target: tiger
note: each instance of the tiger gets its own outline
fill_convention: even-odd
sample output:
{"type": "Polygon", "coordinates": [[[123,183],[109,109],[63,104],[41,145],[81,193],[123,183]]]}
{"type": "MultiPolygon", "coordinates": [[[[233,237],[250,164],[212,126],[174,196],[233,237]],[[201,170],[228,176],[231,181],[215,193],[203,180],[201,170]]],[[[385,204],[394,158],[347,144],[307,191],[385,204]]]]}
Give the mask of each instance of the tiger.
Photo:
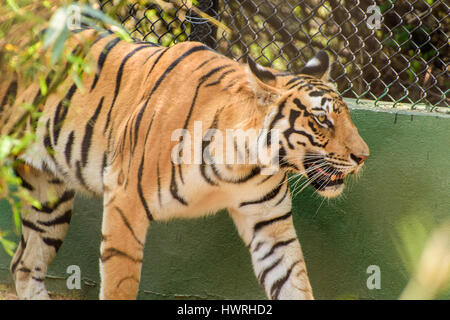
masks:
{"type": "MultiPolygon", "coordinates": [[[[206,216],[226,208],[250,254],[255,275],[269,299],[314,299],[302,251],[293,222],[289,176],[304,176],[317,193],[324,197],[335,197],[342,193],[346,176],[359,172],[369,154],[369,149],[351,119],[349,109],[329,80],[330,61],[326,51],[319,51],[297,74],[261,66],[249,57],[243,63],[231,59],[198,42],[183,41],[168,48],[144,41],[126,42],[109,30],[102,32],[86,28],[73,32],[73,36],[93,39],[89,51],[95,65],[95,72],[82,74],[82,89],[68,76],[56,90],[47,97],[40,107],[41,114],[36,124],[26,123],[26,130],[34,130],[36,138],[18,158],[15,171],[23,186],[41,205],[25,205],[22,214],[22,235],[9,267],[20,299],[50,299],[44,283],[48,267],[61,246],[69,226],[76,192],[91,194],[103,198],[103,210],[99,266],[101,281],[99,299],[136,299],[139,287],[145,241],[150,222],[206,216]],[[252,163],[176,162],[173,153],[206,152],[212,141],[205,137],[211,129],[222,132],[229,130],[257,130],[261,148],[267,152],[276,150],[274,157],[252,163]],[[199,121],[202,125],[201,140],[190,144],[184,140],[199,121]],[[183,129],[183,135],[173,140],[173,132],[183,129]],[[276,131],[278,140],[272,138],[276,131]]],[[[20,105],[33,102],[41,95],[39,83],[25,85],[19,74],[3,74],[0,86],[0,134],[10,134],[23,116],[20,105]]],[[[233,144],[236,154],[246,158],[254,151],[254,143],[233,144]]]]}

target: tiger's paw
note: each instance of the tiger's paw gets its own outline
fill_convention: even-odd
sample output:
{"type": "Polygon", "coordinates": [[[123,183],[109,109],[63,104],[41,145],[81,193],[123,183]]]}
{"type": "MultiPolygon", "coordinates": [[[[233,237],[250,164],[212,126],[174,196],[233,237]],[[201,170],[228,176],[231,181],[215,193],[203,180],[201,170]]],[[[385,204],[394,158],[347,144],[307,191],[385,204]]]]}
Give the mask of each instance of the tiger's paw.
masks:
{"type": "Polygon", "coordinates": [[[25,283],[16,283],[16,290],[17,294],[21,300],[51,300],[51,299],[45,287],[43,282],[38,281],[34,279],[31,279],[25,283]]]}

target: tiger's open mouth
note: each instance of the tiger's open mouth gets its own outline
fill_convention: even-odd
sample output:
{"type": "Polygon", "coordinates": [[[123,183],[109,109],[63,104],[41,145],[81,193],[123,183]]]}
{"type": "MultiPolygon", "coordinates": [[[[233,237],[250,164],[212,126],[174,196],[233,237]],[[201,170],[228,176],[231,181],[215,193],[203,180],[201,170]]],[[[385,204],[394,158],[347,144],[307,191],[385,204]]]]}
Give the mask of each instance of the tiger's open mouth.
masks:
{"type": "Polygon", "coordinates": [[[303,164],[308,178],[311,182],[311,184],[315,189],[319,191],[323,191],[328,188],[333,186],[337,187],[343,184],[345,178],[347,174],[340,171],[336,168],[331,165],[327,164],[320,160],[316,160],[312,161],[305,160],[303,164]]]}

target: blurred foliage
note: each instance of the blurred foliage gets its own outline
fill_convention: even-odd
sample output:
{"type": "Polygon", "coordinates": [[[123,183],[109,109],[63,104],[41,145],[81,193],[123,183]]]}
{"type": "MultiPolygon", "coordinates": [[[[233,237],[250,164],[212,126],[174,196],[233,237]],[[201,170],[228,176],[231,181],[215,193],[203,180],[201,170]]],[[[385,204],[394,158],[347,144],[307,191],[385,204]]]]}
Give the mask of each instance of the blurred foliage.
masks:
{"type": "Polygon", "coordinates": [[[409,216],[402,219],[397,225],[397,231],[394,236],[394,243],[406,269],[410,275],[411,279],[407,286],[400,297],[400,299],[422,299],[426,300],[439,298],[450,294],[450,221],[445,222],[438,226],[435,225],[429,221],[424,221],[425,214],[420,217],[414,216],[409,216]]]}

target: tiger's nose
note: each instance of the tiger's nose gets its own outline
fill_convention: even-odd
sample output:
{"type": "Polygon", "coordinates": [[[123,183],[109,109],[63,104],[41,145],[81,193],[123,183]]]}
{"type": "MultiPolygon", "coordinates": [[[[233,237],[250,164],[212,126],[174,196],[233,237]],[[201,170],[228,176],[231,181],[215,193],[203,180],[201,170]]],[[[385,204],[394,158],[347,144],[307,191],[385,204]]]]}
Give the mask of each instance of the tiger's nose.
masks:
{"type": "Polygon", "coordinates": [[[370,156],[367,154],[358,154],[360,155],[351,154],[350,156],[357,164],[361,164],[370,156]]]}

